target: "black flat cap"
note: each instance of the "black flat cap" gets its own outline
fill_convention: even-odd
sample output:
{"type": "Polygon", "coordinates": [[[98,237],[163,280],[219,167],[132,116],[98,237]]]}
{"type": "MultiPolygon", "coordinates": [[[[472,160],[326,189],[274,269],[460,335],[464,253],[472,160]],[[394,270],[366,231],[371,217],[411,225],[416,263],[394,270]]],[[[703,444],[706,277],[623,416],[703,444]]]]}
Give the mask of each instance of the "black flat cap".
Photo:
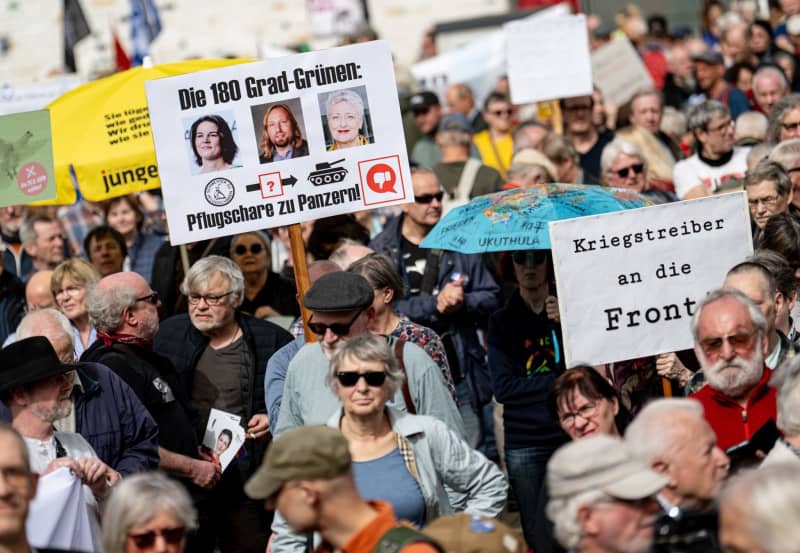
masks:
{"type": "Polygon", "coordinates": [[[363,310],[372,304],[374,297],[374,293],[372,288],[363,276],[342,271],[325,274],[316,281],[304,296],[304,304],[309,310],[321,312],[338,312],[358,310],[363,310]]]}
{"type": "Polygon", "coordinates": [[[0,350],[0,392],[5,392],[16,386],[35,382],[75,369],[74,365],[62,364],[48,339],[42,336],[35,336],[18,341],[0,350]]]}

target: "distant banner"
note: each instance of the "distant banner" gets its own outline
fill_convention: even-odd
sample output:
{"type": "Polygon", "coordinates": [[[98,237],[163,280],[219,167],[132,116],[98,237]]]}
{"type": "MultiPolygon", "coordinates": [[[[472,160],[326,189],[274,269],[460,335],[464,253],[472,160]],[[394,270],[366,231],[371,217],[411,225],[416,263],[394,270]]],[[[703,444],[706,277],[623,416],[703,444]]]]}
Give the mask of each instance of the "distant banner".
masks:
{"type": "Polygon", "coordinates": [[[389,46],[385,41],[378,41],[147,82],[146,89],[172,245],[413,201],[413,194],[389,46]]]}
{"type": "Polygon", "coordinates": [[[605,100],[621,106],[630,100],[636,93],[653,88],[653,81],[641,58],[627,38],[620,38],[611,41],[592,53],[591,61],[594,84],[602,91],[605,100]]]}
{"type": "Polygon", "coordinates": [[[753,253],[749,216],[745,192],[737,192],[719,196],[549,223],[567,365],[572,366],[578,363],[601,364],[690,348],[693,344],[690,322],[698,304],[707,293],[722,286],[727,270],[753,253]]]}
{"type": "Polygon", "coordinates": [[[31,203],[35,201],[53,199],[56,194],[54,175],[50,118],[48,110],[34,111],[0,116],[0,207],[5,206],[31,203]]]}

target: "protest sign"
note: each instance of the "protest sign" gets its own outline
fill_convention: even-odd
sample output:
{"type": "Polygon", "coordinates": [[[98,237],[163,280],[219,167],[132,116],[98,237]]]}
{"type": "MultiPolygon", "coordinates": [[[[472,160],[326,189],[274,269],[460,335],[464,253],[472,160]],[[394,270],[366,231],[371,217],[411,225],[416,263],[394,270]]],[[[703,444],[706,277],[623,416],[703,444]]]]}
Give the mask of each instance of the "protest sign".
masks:
{"type": "Polygon", "coordinates": [[[165,206],[173,245],[259,229],[271,228],[329,216],[413,201],[413,195],[390,51],[385,40],[355,45],[147,82],[147,93],[165,206]]]}
{"type": "Polygon", "coordinates": [[[26,532],[30,545],[40,550],[51,549],[67,551],[95,551],[100,544],[100,530],[95,520],[89,514],[96,507],[94,498],[89,487],[82,484],[69,467],[62,467],[40,476],[36,488],[36,495],[30,504],[26,524],[26,532]]]}
{"type": "Polygon", "coordinates": [[[617,38],[591,53],[591,64],[594,83],[602,91],[605,101],[621,106],[630,100],[636,93],[653,88],[653,82],[651,77],[638,54],[627,38],[617,38]]]}
{"type": "Polygon", "coordinates": [[[210,413],[201,447],[223,473],[238,453],[245,441],[245,432],[240,423],[241,417],[212,407],[210,413]]]}
{"type": "Polygon", "coordinates": [[[0,116],[0,206],[16,205],[54,198],[56,193],[54,177],[50,118],[48,110],[40,110],[0,116]]]}
{"type": "Polygon", "coordinates": [[[506,40],[507,64],[511,99],[516,104],[587,95],[592,94],[592,76],[585,16],[581,14],[546,17],[534,17],[508,23],[504,26],[506,40]]]}
{"type": "Polygon", "coordinates": [[[721,286],[728,270],[753,253],[748,208],[744,191],[705,198],[549,223],[567,367],[577,363],[600,364],[691,348],[693,341],[690,329],[690,321],[697,305],[707,293],[721,286]]]}

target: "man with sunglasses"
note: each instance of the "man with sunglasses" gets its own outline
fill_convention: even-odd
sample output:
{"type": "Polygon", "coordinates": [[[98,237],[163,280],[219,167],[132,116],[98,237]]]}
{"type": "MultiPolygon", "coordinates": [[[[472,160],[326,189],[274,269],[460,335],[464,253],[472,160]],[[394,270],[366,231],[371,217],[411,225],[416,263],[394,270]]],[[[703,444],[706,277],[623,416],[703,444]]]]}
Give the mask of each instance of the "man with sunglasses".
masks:
{"type": "Polygon", "coordinates": [[[245,432],[244,455],[229,467],[218,484],[210,493],[206,539],[217,542],[222,553],[263,551],[266,546],[266,534],[262,531],[270,522],[260,503],[248,500],[241,491],[245,481],[258,467],[265,452],[270,425],[266,412],[264,397],[264,376],[269,359],[279,349],[293,340],[290,334],[275,324],[236,311],[244,297],[244,277],[239,267],[229,258],[218,256],[206,256],[192,265],[181,285],[181,291],[188,298],[189,313],[174,316],[162,322],[154,338],[153,350],[165,356],[175,366],[190,402],[195,436],[201,442],[205,433],[211,409],[217,409],[240,416],[245,432]]]}
{"type": "Polygon", "coordinates": [[[680,199],[692,199],[739,188],[747,170],[746,159],[750,149],[746,147],[734,147],[734,124],[729,108],[721,102],[714,100],[708,100],[692,108],[688,115],[688,130],[695,136],[695,154],[676,163],[673,169],[673,179],[676,193],[680,199]]]}
{"type": "Polygon", "coordinates": [[[460,408],[468,430],[467,441],[474,447],[481,443],[482,435],[479,412],[491,402],[491,387],[485,360],[485,351],[478,337],[478,329],[486,327],[489,315],[498,307],[500,289],[478,255],[466,255],[449,251],[422,249],[419,245],[441,217],[443,192],[434,172],[419,168],[412,171],[412,180],[415,202],[402,205],[402,215],[388,222],[381,233],[369,244],[376,252],[387,255],[401,276],[406,294],[394,302],[395,310],[414,322],[431,328],[442,337],[459,396],[460,408]]]}

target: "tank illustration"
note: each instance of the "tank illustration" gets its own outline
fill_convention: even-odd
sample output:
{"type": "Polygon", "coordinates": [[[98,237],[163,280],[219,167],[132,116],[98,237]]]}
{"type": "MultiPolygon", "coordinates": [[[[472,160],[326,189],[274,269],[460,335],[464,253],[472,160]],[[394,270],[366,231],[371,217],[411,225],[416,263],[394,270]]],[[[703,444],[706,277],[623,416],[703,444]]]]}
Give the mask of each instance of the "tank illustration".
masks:
{"type": "Polygon", "coordinates": [[[308,180],[316,186],[341,182],[347,176],[348,170],[342,167],[331,167],[346,160],[343,157],[342,159],[330,162],[317,163],[315,166],[315,170],[308,174],[308,180]]]}

